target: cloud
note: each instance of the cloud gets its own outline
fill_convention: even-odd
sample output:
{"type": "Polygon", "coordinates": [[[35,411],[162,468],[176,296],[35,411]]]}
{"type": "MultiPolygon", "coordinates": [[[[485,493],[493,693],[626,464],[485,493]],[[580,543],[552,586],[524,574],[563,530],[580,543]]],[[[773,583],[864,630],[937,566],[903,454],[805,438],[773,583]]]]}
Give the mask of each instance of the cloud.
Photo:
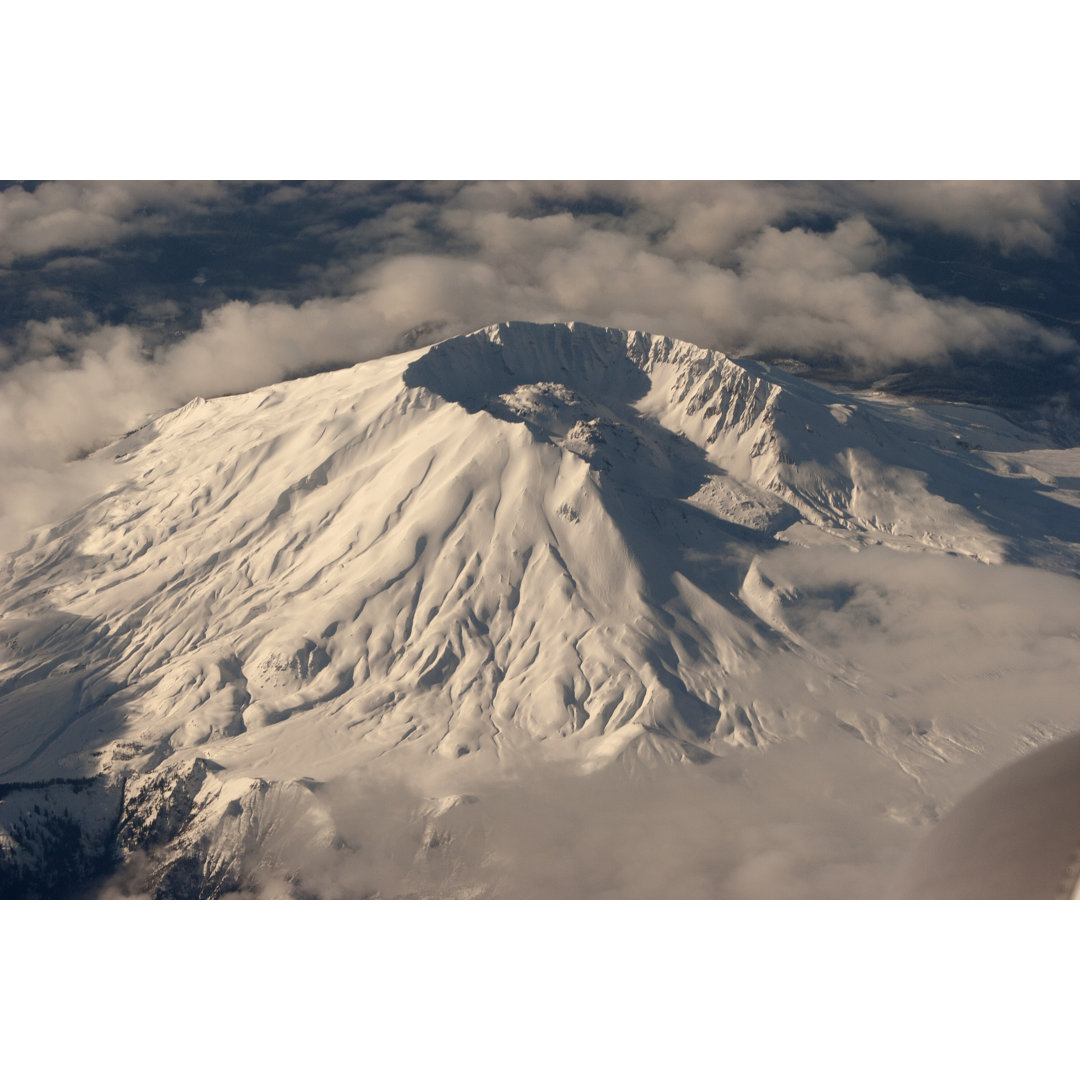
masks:
{"type": "Polygon", "coordinates": [[[83,182],[59,181],[42,183],[30,190],[20,184],[0,191],[0,265],[9,265],[21,256],[39,256],[55,250],[94,250],[104,248],[126,237],[164,231],[174,224],[177,211],[198,211],[227,198],[227,188],[220,183],[199,181],[83,182]]]}
{"type": "Polygon", "coordinates": [[[652,219],[652,230],[662,229],[658,244],[659,252],[674,258],[698,258],[714,262],[728,262],[736,248],[749,237],[768,226],[780,225],[792,217],[826,213],[835,207],[826,190],[811,184],[752,183],[739,181],[720,184],[696,182],[636,182],[628,185],[628,192],[641,209],[634,215],[642,225],[652,219]]]}
{"type": "MultiPolygon", "coordinates": [[[[1076,730],[1075,704],[1080,656],[1080,583],[1057,572],[1013,564],[987,565],[973,560],[868,549],[853,553],[844,549],[783,547],[764,556],[757,567],[774,589],[781,620],[797,640],[842,670],[851,694],[834,687],[830,704],[838,715],[851,717],[858,737],[871,741],[885,753],[906,754],[909,768],[926,776],[936,771],[933,790],[952,799],[1026,748],[1076,730]]],[[[777,670],[764,669],[762,690],[783,684],[783,661],[777,670]]]]}
{"type": "Polygon", "coordinates": [[[745,346],[752,351],[808,357],[824,353],[847,359],[858,376],[878,377],[900,368],[944,361],[951,354],[1019,351],[1035,348],[1062,355],[1076,352],[1076,341],[1067,333],[1047,330],[1024,315],[962,300],[942,300],[925,297],[902,279],[891,279],[874,271],[887,250],[883,237],[861,216],[842,221],[830,234],[796,228],[784,232],[768,227],[741,250],[738,304],[748,317],[745,346]]]}
{"type": "MultiPolygon", "coordinates": [[[[789,214],[795,205],[810,206],[810,200],[761,198],[752,227],[728,229],[720,240],[704,238],[698,246],[718,252],[724,266],[685,252],[692,224],[702,212],[717,216],[722,203],[655,199],[652,209],[665,205],[673,216],[663,219],[664,231],[657,243],[636,229],[616,227],[611,219],[584,221],[567,210],[539,216],[519,216],[503,210],[447,209],[443,225],[474,246],[472,258],[497,271],[514,317],[529,317],[526,311],[553,311],[564,317],[657,331],[732,351],[815,357],[824,354],[850,363],[860,376],[877,377],[903,366],[940,362],[953,353],[1042,349],[1058,355],[1076,351],[1075,341],[1065,333],[1047,330],[1026,316],[983,305],[924,297],[905,281],[878,272],[889,247],[884,237],[860,214],[844,219],[830,231],[762,226],[763,219],[789,214]]],[[[735,217],[748,196],[740,185],[731,190],[735,217]]]]}
{"type": "MultiPolygon", "coordinates": [[[[242,895],[325,898],[672,899],[874,897],[881,894],[913,839],[910,829],[884,815],[852,815],[850,805],[872,806],[915,786],[905,774],[838,730],[824,731],[812,746],[801,742],[776,745],[765,754],[744,753],[698,766],[657,765],[633,774],[618,765],[586,775],[550,762],[505,763],[485,776],[441,776],[439,796],[417,786],[413,778],[389,765],[341,776],[315,789],[337,837],[334,846],[314,843],[303,822],[278,829],[272,842],[241,859],[242,895]]],[[[107,898],[140,893],[145,867],[137,860],[102,887],[107,898]]]]}
{"type": "Polygon", "coordinates": [[[930,224],[946,232],[964,235],[986,244],[994,245],[1007,254],[1029,252],[1044,256],[1056,255],[1071,205],[1075,206],[1080,190],[1077,184],[1063,181],[877,181],[850,185],[871,207],[917,225],[930,224]]]}
{"type": "Polygon", "coordinates": [[[83,460],[67,463],[48,462],[38,465],[10,459],[2,461],[4,495],[0,501],[0,555],[18,549],[31,531],[44,523],[60,520],[76,509],[95,493],[106,490],[115,477],[114,471],[105,463],[83,460]]]}

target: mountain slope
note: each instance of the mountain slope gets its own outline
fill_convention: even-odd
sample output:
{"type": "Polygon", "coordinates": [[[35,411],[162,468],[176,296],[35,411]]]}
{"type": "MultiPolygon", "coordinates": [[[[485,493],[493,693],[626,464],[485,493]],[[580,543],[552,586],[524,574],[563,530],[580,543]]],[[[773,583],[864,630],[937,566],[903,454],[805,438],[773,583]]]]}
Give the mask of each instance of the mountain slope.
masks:
{"type": "MultiPolygon", "coordinates": [[[[883,812],[916,825],[937,813],[927,778],[950,745],[973,751],[993,742],[912,722],[909,709],[883,710],[850,660],[807,631],[814,589],[775,579],[784,551],[889,549],[936,560],[947,552],[990,565],[1021,562],[1056,570],[1075,568],[1080,516],[1069,487],[1045,470],[1047,447],[983,409],[925,408],[831,390],[663,337],[583,326],[506,324],[414,352],[229,398],[193,401],[110,446],[117,484],[63,523],[41,533],[11,559],[3,580],[0,783],[43,784],[61,802],[75,778],[99,776],[97,806],[116,860],[140,868],[139,886],[159,895],[216,895],[248,885],[261,864],[288,867],[297,847],[348,847],[328,789],[345,777],[409,774],[421,797],[420,820],[474,813],[449,797],[543,761],[586,772],[618,760],[632,772],[664,762],[708,762],[807,737],[824,718],[854,730],[908,785],[883,812]]],[[[8,826],[0,845],[24,882],[51,864],[43,838],[8,826]]],[[[100,853],[85,859],[84,876],[101,871],[100,853]]]]}

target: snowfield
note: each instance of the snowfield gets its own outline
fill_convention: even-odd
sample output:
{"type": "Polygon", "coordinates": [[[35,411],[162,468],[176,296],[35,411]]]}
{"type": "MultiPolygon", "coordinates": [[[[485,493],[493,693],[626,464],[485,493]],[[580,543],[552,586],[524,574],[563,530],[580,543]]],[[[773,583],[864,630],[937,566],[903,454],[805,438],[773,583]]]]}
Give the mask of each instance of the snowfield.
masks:
{"type": "Polygon", "coordinates": [[[821,387],[779,370],[649,334],[572,324],[502,324],[428,348],[231,397],[190,402],[97,453],[116,479],[111,488],[7,558],[0,580],[0,887],[4,895],[666,897],[883,896],[913,845],[967,790],[1025,750],[1080,729],[1080,450],[1064,450],[980,407],[932,405],[821,387]]]}

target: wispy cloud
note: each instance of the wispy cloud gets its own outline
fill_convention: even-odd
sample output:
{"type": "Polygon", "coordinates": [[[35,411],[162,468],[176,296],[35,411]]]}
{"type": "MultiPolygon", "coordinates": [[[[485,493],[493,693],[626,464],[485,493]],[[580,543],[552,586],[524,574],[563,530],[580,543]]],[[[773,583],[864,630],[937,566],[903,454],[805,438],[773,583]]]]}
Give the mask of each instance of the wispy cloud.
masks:
{"type": "Polygon", "coordinates": [[[0,265],[9,265],[21,256],[36,256],[59,250],[93,251],[105,248],[128,236],[166,231],[175,222],[176,213],[202,210],[229,197],[225,185],[201,181],[81,182],[62,181],[41,183],[31,189],[19,184],[0,191],[0,265]]]}
{"type": "Polygon", "coordinates": [[[878,211],[894,215],[914,225],[931,225],[945,232],[967,236],[1011,254],[1025,252],[1046,256],[1055,255],[1070,210],[1080,199],[1080,186],[1064,181],[950,181],[876,181],[850,185],[851,189],[878,211]]]}

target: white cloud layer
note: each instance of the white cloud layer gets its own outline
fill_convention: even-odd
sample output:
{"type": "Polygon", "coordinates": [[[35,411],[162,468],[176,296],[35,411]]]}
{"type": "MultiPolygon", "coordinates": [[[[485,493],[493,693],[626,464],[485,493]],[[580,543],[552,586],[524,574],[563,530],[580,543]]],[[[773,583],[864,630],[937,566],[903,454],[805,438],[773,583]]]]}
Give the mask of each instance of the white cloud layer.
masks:
{"type": "Polygon", "coordinates": [[[1075,198],[1076,186],[1064,181],[880,181],[854,185],[873,206],[915,224],[929,224],[948,232],[962,235],[996,246],[1007,253],[1028,251],[1047,256],[1055,253],[1070,198],[1075,198]]]}
{"type": "Polygon", "coordinates": [[[9,265],[21,256],[40,255],[56,250],[96,250],[133,235],[162,232],[168,229],[177,212],[193,212],[227,197],[226,187],[215,182],[197,181],[82,182],[58,181],[39,184],[32,192],[21,186],[14,186],[0,192],[0,265],[9,265]]]}

